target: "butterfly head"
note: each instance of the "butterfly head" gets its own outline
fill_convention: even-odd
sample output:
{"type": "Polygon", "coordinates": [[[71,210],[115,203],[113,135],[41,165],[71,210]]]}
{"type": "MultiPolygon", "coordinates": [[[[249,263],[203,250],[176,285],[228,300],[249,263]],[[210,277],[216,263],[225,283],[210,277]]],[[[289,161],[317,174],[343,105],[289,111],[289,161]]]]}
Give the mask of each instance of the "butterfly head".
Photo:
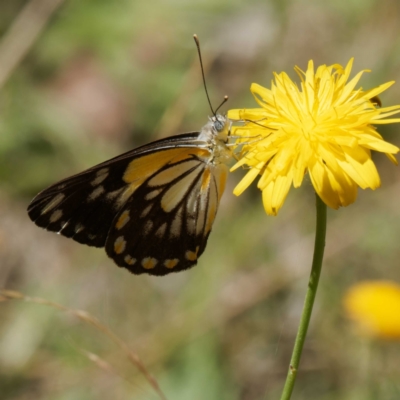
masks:
{"type": "Polygon", "coordinates": [[[214,137],[223,142],[226,143],[230,134],[231,124],[232,124],[230,120],[226,117],[222,115],[218,114],[214,116],[209,118],[209,123],[211,127],[211,131],[214,137]]]}
{"type": "Polygon", "coordinates": [[[209,162],[214,164],[224,163],[232,157],[232,151],[227,145],[229,140],[231,125],[231,121],[227,117],[217,114],[212,117],[210,117],[208,122],[201,130],[198,137],[199,141],[205,143],[201,146],[207,147],[212,154],[209,162]]]}

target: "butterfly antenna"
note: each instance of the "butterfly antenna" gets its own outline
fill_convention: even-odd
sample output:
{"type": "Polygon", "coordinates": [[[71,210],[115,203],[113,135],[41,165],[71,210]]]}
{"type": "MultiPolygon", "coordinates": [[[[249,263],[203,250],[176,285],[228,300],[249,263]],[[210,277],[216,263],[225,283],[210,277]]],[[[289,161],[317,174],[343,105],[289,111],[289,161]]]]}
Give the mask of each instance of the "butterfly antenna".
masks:
{"type": "MultiPolygon", "coordinates": [[[[210,108],[214,116],[216,117],[216,113],[213,109],[208,92],[206,83],[204,70],[201,53],[200,47],[200,43],[198,38],[196,34],[193,35],[193,36],[196,44],[199,58],[201,69],[203,81],[203,83],[207,98],[210,108]]],[[[225,99],[222,104],[219,106],[217,110],[227,101],[225,99]]]]}
{"type": "Polygon", "coordinates": [[[228,101],[228,96],[226,95],[225,94],[224,99],[221,103],[217,108],[215,111],[216,114],[220,108],[228,101]]]}

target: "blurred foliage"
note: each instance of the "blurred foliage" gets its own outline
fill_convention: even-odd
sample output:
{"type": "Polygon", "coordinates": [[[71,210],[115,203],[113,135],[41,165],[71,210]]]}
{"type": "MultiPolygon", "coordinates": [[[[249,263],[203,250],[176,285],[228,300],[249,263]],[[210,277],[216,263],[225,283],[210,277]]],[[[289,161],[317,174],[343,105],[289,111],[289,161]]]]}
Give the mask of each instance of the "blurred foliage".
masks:
{"type": "MultiPolygon", "coordinates": [[[[400,3],[396,0],[342,0],[328,3],[311,0],[191,1],[65,0],[0,91],[0,287],[18,290],[30,296],[38,296],[93,313],[136,351],[159,383],[168,399],[251,400],[278,398],[286,373],[304,295],[312,252],[314,223],[314,200],[310,184],[291,192],[278,218],[266,217],[256,188],[237,199],[231,193],[242,172],[231,175],[207,249],[196,268],[176,275],[161,278],[134,276],[116,267],[102,250],[87,247],[38,229],[29,221],[25,209],[32,196],[51,183],[143,143],[170,134],[199,129],[210,112],[206,101],[192,35],[197,32],[202,42],[208,84],[213,104],[218,104],[226,93],[230,96],[228,108],[255,107],[248,89],[252,81],[268,86],[273,72],[285,70],[294,77],[294,64],[304,69],[309,58],[317,64],[345,63],[354,55],[354,70],[372,69],[361,81],[364,89],[391,80],[400,81],[400,3]]],[[[381,190],[361,192],[356,205],[330,213],[326,257],[317,302],[295,390],[294,399],[345,400],[400,399],[398,343],[369,341],[359,336],[342,314],[342,297],[347,287],[362,279],[389,279],[399,282],[400,173],[383,157],[375,157],[383,181],[381,190]]],[[[158,399],[141,375],[102,334],[73,317],[36,304],[2,301],[0,309],[0,398],[9,400],[42,399],[158,399]],[[96,354],[112,366],[115,374],[90,361],[83,351],[96,354]]],[[[7,0],[0,2],[0,48],[16,18],[28,1],[7,0]]],[[[400,104],[400,87],[398,83],[381,98],[384,105],[400,104]]],[[[398,125],[380,130],[387,139],[400,146],[398,125]]]]}

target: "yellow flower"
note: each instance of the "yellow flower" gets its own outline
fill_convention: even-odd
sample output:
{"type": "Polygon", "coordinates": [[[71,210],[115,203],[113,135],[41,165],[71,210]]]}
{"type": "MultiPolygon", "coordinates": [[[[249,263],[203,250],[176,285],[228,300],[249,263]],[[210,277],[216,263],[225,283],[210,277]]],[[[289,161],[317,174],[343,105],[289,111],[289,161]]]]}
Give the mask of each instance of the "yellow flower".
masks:
{"type": "Polygon", "coordinates": [[[344,299],[344,306],[349,316],[356,321],[360,329],[365,333],[372,336],[389,339],[400,339],[400,285],[387,281],[367,281],[354,286],[349,290],[344,299]]]}
{"type": "Polygon", "coordinates": [[[389,82],[367,91],[355,87],[364,71],[360,72],[348,82],[353,62],[352,58],[345,68],[337,64],[330,66],[322,65],[314,72],[313,62],[309,60],[307,72],[303,72],[298,67],[294,68],[302,80],[299,88],[286,73],[274,74],[275,78],[270,90],[254,83],[250,87],[257,102],[263,108],[251,109],[229,110],[228,118],[244,121],[244,126],[233,127],[232,136],[238,136],[237,145],[242,144],[239,160],[232,169],[245,165],[251,168],[233,192],[239,196],[259,174],[258,186],[261,190],[265,209],[268,214],[275,215],[282,206],[291,186],[299,187],[307,171],[315,190],[323,201],[334,209],[351,204],[356,200],[358,187],[375,189],[380,186],[380,178],[371,157],[371,150],[385,153],[393,163],[397,164],[394,154],[398,152],[399,148],[383,140],[373,125],[400,122],[400,118],[384,119],[399,112],[400,106],[379,108],[377,95],[389,88],[395,82],[389,82]]]}

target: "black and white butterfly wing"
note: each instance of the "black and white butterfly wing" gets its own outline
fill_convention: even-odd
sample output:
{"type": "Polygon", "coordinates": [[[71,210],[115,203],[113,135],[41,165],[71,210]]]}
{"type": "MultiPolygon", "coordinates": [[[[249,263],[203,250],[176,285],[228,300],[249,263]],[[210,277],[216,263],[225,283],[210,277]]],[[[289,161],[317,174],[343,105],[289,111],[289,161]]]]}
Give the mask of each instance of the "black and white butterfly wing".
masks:
{"type": "Polygon", "coordinates": [[[77,242],[97,247],[104,247],[109,228],[118,210],[118,199],[126,185],[122,178],[126,162],[115,162],[112,166],[95,168],[61,181],[38,194],[28,207],[28,213],[31,219],[39,226],[51,231],[56,232],[73,239],[77,242]]]}
{"type": "Polygon", "coordinates": [[[59,182],[38,194],[29,205],[28,214],[37,225],[71,238],[78,242],[97,247],[106,247],[107,254],[118,264],[137,274],[145,272],[157,275],[162,275],[188,268],[196,263],[199,256],[204,250],[206,243],[225,184],[227,169],[225,165],[209,163],[213,150],[200,146],[197,140],[199,133],[194,132],[164,139],[133,150],[59,182]]]}

